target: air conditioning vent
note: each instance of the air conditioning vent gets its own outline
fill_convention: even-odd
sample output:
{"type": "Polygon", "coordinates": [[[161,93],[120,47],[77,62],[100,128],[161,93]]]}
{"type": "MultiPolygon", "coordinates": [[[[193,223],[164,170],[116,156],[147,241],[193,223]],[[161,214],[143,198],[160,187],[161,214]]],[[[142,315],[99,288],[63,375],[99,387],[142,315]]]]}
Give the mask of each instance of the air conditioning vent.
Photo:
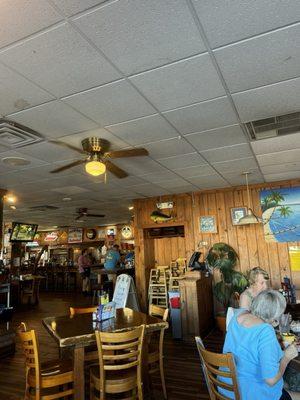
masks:
{"type": "Polygon", "coordinates": [[[26,146],[35,143],[39,142],[43,140],[42,136],[38,133],[31,129],[15,122],[6,119],[0,118],[0,143],[11,148],[17,148],[26,146]]]}
{"type": "Polygon", "coordinates": [[[245,124],[249,137],[251,141],[259,140],[273,137],[282,136],[295,133],[300,132],[300,112],[288,114],[260,120],[249,122],[245,124]]]}
{"type": "Polygon", "coordinates": [[[56,206],[44,205],[40,205],[36,206],[33,206],[28,209],[32,210],[41,211],[43,212],[45,211],[56,210],[60,208],[56,206]]]}

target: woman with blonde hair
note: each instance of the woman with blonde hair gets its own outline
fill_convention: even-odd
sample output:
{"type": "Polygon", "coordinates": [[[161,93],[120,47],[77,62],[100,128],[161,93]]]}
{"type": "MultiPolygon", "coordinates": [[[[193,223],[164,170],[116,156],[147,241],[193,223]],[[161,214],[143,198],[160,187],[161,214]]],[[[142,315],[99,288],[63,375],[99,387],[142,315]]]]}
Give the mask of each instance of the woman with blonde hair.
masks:
{"type": "Polygon", "coordinates": [[[260,267],[254,267],[249,273],[248,279],[249,283],[249,287],[240,295],[239,303],[239,307],[250,311],[250,307],[253,300],[260,292],[267,289],[268,285],[269,277],[268,273],[260,267]]]}

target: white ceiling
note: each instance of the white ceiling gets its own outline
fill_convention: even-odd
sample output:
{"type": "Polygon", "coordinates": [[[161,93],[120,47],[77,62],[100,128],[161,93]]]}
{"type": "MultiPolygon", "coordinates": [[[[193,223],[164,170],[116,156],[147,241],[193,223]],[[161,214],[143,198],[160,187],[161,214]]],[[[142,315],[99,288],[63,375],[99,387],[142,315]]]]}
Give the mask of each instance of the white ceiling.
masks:
{"type": "Polygon", "coordinates": [[[243,171],[251,171],[250,182],[265,182],[300,177],[300,133],[250,143],[243,126],[243,122],[300,111],[300,0],[221,1],[217,0],[41,0],[6,0],[1,2],[0,25],[0,115],[38,131],[45,140],[40,143],[14,149],[0,142],[0,186],[18,195],[17,210],[5,209],[5,219],[36,222],[42,225],[74,225],[75,208],[82,207],[107,215],[104,219],[87,219],[81,225],[123,222],[130,218],[128,206],[137,198],[244,184],[243,171]],[[52,176],[49,171],[79,158],[76,152],[47,142],[48,139],[58,139],[79,147],[81,139],[95,135],[110,140],[113,149],[143,146],[148,149],[150,156],[116,160],[116,164],[128,172],[130,177],[120,180],[109,174],[107,185],[101,178],[93,178],[85,173],[83,165],[52,176]],[[24,167],[10,167],[1,162],[4,157],[24,157],[31,162],[24,167]],[[45,212],[30,210],[34,205],[53,205],[59,207],[56,211],[45,212]],[[71,201],[63,202],[62,197],[72,197],[71,201]]]}

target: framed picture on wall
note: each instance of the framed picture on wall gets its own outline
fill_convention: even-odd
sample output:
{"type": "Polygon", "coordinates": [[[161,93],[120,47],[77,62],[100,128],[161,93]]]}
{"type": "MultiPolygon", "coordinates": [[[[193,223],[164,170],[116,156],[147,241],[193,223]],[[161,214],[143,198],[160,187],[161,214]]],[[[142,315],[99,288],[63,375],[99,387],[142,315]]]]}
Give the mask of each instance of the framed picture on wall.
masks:
{"type": "Polygon", "coordinates": [[[237,207],[235,208],[231,208],[231,217],[232,223],[233,225],[237,225],[241,224],[239,222],[241,218],[247,215],[247,207],[237,207]]]}
{"type": "Polygon", "coordinates": [[[200,226],[200,232],[205,233],[217,233],[217,227],[216,220],[215,216],[200,216],[199,224],[200,226]]]}

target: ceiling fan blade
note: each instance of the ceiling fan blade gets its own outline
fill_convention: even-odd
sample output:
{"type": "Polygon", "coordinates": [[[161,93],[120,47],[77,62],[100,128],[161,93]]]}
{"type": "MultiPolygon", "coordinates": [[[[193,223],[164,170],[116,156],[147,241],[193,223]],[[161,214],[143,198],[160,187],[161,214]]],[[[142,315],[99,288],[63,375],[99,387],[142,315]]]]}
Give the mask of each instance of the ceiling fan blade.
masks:
{"type": "Polygon", "coordinates": [[[86,154],[86,152],[81,149],[74,146],[70,144],[60,141],[52,140],[47,141],[50,143],[56,144],[61,146],[66,147],[77,152],[81,154],[86,154]]]}
{"type": "Polygon", "coordinates": [[[91,214],[89,213],[85,215],[88,217],[101,217],[101,218],[105,217],[105,215],[99,214],[91,214]]]}
{"type": "Polygon", "coordinates": [[[109,152],[104,154],[111,158],[118,158],[131,157],[142,156],[146,156],[149,154],[147,150],[143,148],[135,148],[131,149],[123,150],[109,152]]]}
{"type": "Polygon", "coordinates": [[[129,175],[126,172],[113,163],[107,160],[104,161],[104,162],[106,166],[108,171],[109,171],[116,176],[121,179],[126,177],[129,175]]]}
{"type": "Polygon", "coordinates": [[[83,214],[79,214],[75,219],[75,221],[79,220],[86,215],[83,214]]]}
{"type": "Polygon", "coordinates": [[[62,171],[66,170],[75,166],[82,164],[86,162],[86,160],[79,160],[75,161],[71,163],[61,167],[55,169],[49,172],[52,173],[58,173],[62,171]]]}

